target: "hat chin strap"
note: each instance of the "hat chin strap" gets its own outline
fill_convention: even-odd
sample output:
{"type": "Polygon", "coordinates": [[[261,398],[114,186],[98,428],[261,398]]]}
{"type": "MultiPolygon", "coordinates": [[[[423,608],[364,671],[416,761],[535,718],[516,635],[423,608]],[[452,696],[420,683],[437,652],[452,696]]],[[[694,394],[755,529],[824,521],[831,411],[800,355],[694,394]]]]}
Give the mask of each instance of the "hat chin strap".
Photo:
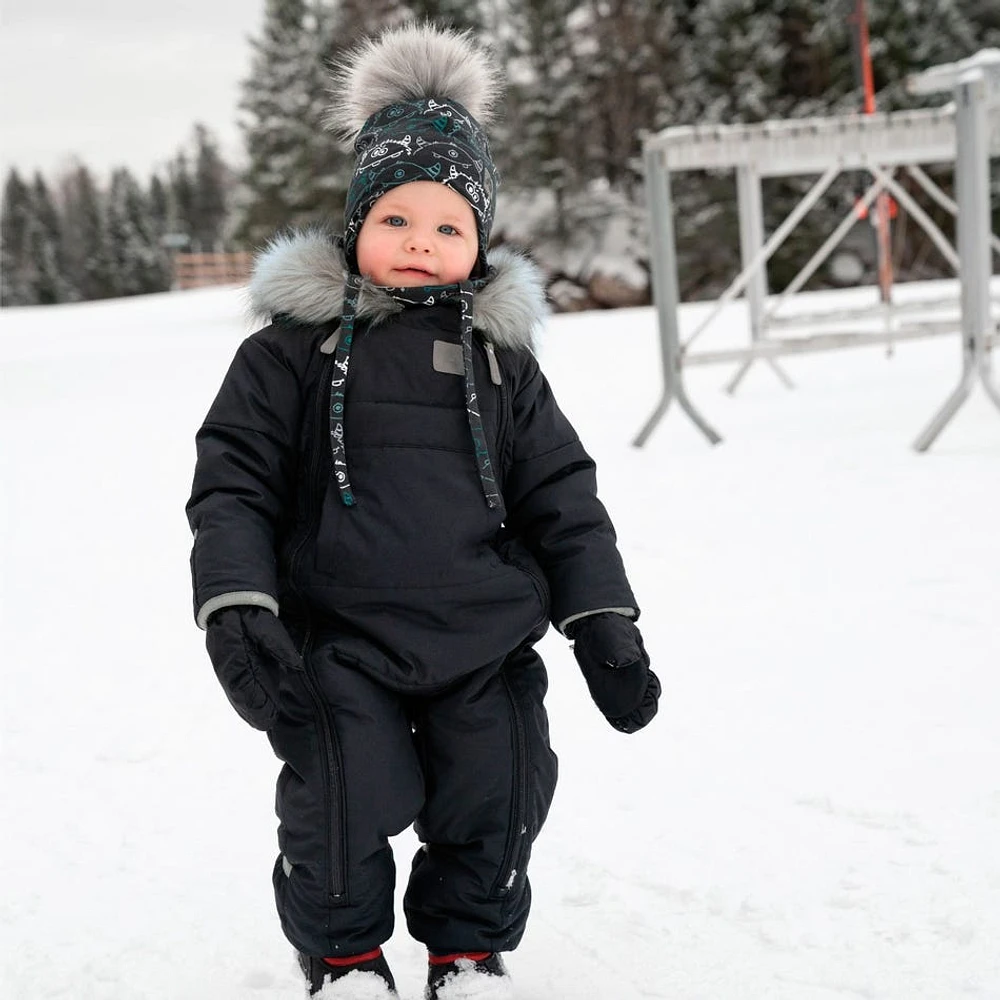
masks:
{"type": "Polygon", "coordinates": [[[347,382],[356,315],[363,280],[360,275],[348,274],[345,283],[340,328],[340,334],[334,356],[334,370],[331,386],[329,423],[333,473],[337,482],[342,502],[346,506],[355,506],[356,500],[350,481],[347,464],[344,431],[347,382]]]}
{"type": "MultiPolygon", "coordinates": [[[[465,403],[476,465],[486,503],[490,509],[498,509],[502,504],[480,411],[474,372],[473,341],[475,292],[489,281],[492,274],[483,277],[443,286],[389,287],[379,286],[380,290],[405,306],[414,307],[456,302],[460,310],[460,332],[463,360],[465,403]]],[[[329,425],[333,473],[336,479],[343,504],[349,508],[358,504],[350,481],[344,436],[347,381],[358,305],[364,279],[353,273],[346,276],[339,336],[334,355],[334,370],[331,385],[329,425]]]]}
{"type": "Polygon", "coordinates": [[[459,303],[461,311],[460,325],[463,356],[466,407],[477,467],[487,506],[491,509],[497,509],[501,503],[492,462],[490,457],[478,402],[474,373],[472,338],[473,334],[474,300],[473,284],[470,280],[459,283],[459,303]]]}

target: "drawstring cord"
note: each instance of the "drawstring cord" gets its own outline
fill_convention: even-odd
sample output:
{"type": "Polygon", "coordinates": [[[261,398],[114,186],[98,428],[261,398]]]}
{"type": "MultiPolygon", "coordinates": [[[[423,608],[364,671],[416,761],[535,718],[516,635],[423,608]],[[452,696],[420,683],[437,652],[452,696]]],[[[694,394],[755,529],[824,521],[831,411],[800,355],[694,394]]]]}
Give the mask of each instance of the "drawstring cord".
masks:
{"type": "MultiPolygon", "coordinates": [[[[465,403],[476,465],[486,503],[490,509],[499,508],[501,503],[478,403],[473,360],[474,291],[486,283],[481,279],[438,288],[400,288],[382,289],[404,305],[432,305],[439,301],[457,300],[460,310],[460,335],[463,359],[465,403]]],[[[363,280],[360,276],[351,274],[346,278],[339,337],[335,351],[333,378],[331,384],[329,425],[333,470],[344,506],[355,506],[357,501],[350,483],[344,436],[346,404],[346,389],[356,316],[363,280]]]]}
{"type": "Polygon", "coordinates": [[[501,505],[479,408],[474,373],[472,337],[473,333],[473,287],[470,281],[459,283],[460,326],[463,360],[466,407],[477,467],[487,506],[494,510],[501,505]]]}
{"type": "Polygon", "coordinates": [[[361,276],[349,275],[345,284],[343,308],[340,327],[340,335],[334,357],[334,372],[331,384],[330,407],[330,432],[333,472],[339,488],[342,501],[345,506],[355,506],[356,500],[351,485],[347,466],[344,430],[346,388],[357,308],[362,282],[361,276]]]}

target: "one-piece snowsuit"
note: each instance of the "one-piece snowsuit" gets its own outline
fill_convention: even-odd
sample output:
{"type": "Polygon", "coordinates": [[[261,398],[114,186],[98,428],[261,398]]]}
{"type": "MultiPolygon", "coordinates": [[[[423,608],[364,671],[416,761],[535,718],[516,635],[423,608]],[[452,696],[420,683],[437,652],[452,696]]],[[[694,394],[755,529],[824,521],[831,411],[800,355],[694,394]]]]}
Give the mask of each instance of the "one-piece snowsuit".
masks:
{"type": "Polygon", "coordinates": [[[543,704],[547,674],[533,646],[548,627],[600,609],[638,615],[606,511],[597,498],[594,464],[559,409],[530,349],[530,334],[545,312],[540,279],[532,264],[506,251],[491,256],[492,279],[475,294],[475,349],[463,353],[458,309],[450,302],[403,307],[377,289],[363,288],[347,373],[337,364],[344,267],[338,248],[326,237],[311,233],[276,243],[257,265],[252,291],[255,307],[275,320],[242,344],[197,438],[198,457],[188,515],[195,537],[192,559],[196,619],[203,628],[215,609],[257,603],[278,613],[302,651],[302,667],[282,673],[278,721],[268,736],[283,765],[277,788],[280,853],[273,873],[284,933],[306,955],[360,954],[392,935],[394,868],[387,840],[414,822],[421,841],[403,902],[410,933],[436,951],[505,951],[518,945],[531,903],[526,863],[551,801],[557,775],[543,704]],[[332,385],[345,393],[340,425],[354,503],[345,503],[332,466],[332,385]],[[470,398],[477,409],[502,502],[487,505],[469,418],[470,398]]]}

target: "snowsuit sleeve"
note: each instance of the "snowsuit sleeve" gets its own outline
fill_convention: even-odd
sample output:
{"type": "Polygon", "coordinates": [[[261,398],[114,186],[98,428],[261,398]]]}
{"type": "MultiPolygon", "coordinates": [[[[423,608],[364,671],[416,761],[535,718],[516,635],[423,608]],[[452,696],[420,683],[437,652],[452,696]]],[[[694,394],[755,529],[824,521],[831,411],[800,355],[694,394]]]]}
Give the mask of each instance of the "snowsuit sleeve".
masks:
{"type": "Polygon", "coordinates": [[[197,459],[191,497],[185,509],[195,537],[191,558],[196,622],[206,629],[209,615],[226,606],[256,604],[278,613],[276,540],[282,516],[287,511],[294,477],[302,404],[299,380],[287,360],[264,331],[241,344],[197,438],[197,459]]]}
{"type": "Polygon", "coordinates": [[[524,541],[545,572],[551,594],[551,620],[561,632],[570,621],[598,611],[614,611],[635,618],[640,612],[627,579],[611,519],[597,495],[596,464],[586,452],[570,422],[560,410],[547,381],[533,357],[524,363],[512,399],[514,425],[511,458],[504,491],[508,513],[507,528],[524,541]]]}

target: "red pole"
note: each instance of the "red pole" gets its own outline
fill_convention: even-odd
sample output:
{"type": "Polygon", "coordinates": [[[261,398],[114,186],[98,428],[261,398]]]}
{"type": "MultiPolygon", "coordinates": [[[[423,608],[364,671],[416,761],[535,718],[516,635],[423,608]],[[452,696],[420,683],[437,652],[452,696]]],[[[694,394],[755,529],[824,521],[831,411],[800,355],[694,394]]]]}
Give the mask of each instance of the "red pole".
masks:
{"type": "Polygon", "coordinates": [[[876,109],[873,74],[871,62],[870,40],[865,0],[857,0],[855,14],[858,36],[863,95],[863,110],[866,115],[874,114],[876,109]]]}
{"type": "MultiPolygon", "coordinates": [[[[876,239],[880,295],[882,302],[888,304],[891,300],[893,277],[890,231],[891,198],[884,190],[877,196],[875,217],[872,221],[876,229],[876,239]]],[[[867,115],[874,114],[876,110],[873,73],[872,69],[866,0],[856,0],[854,11],[847,19],[855,26],[855,38],[863,95],[863,112],[867,115]]]]}

